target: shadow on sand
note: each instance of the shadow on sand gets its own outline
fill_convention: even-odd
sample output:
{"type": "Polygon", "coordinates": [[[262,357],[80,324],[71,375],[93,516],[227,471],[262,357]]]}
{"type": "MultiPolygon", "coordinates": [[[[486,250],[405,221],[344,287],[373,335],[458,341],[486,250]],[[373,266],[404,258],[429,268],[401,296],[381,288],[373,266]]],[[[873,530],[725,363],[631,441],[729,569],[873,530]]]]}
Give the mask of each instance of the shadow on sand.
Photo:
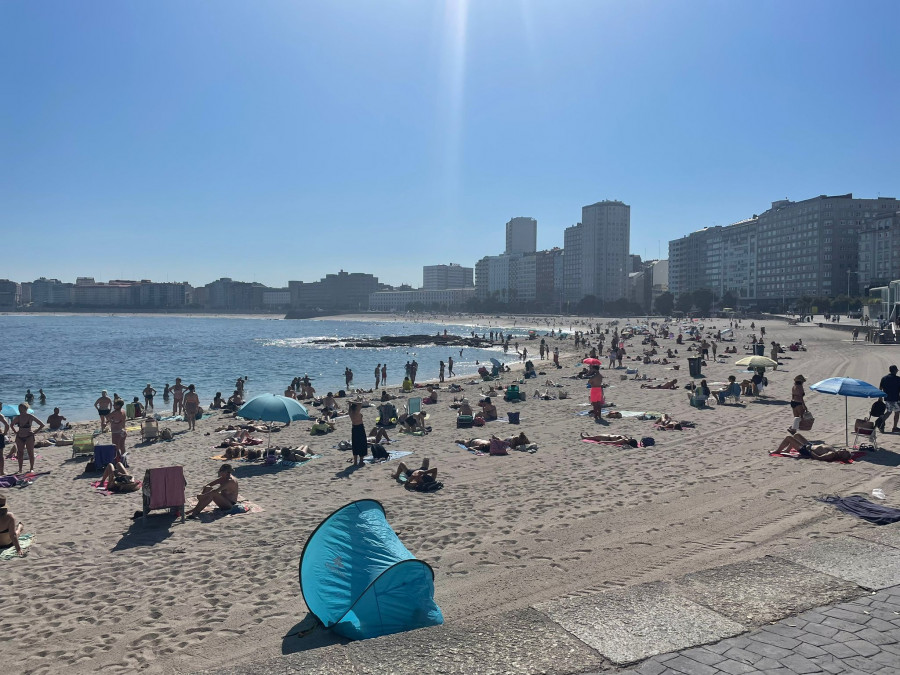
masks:
{"type": "Polygon", "coordinates": [[[306,617],[288,630],[282,641],[282,654],[285,655],[337,644],[347,645],[352,641],[342,637],[324,627],[315,615],[308,613],[306,617]]]}

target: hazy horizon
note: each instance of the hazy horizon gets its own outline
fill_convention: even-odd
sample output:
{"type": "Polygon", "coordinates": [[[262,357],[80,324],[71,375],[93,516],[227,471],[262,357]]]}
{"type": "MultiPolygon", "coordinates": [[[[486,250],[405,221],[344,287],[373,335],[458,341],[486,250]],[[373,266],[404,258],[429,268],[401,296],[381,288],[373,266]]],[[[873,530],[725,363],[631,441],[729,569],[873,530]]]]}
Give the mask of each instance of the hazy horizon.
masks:
{"type": "Polygon", "coordinates": [[[515,215],[537,218],[539,249],[562,245],[564,228],[580,221],[581,207],[608,198],[631,204],[631,251],[645,258],[667,257],[667,241],[709,225],[725,225],[768,209],[771,201],[852,192],[856,197],[900,196],[896,124],[900,99],[895,72],[900,53],[894,34],[900,8],[893,2],[596,2],[588,0],[467,2],[400,0],[387,4],[262,1],[124,3],[99,0],[89,4],[56,1],[0,3],[0,28],[7,55],[0,65],[8,101],[0,116],[0,218],[18,253],[5,255],[0,276],[24,282],[43,276],[72,281],[78,276],[206,283],[224,277],[282,287],[290,280],[313,281],[339,270],[374,273],[383,283],[421,285],[422,264],[457,263],[468,266],[504,249],[504,223],[515,215]]]}

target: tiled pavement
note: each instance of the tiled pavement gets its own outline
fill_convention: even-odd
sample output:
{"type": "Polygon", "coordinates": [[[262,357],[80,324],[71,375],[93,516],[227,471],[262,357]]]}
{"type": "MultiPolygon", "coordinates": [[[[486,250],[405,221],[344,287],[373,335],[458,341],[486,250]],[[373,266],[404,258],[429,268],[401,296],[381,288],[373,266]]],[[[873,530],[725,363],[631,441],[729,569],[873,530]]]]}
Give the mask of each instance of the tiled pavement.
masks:
{"type": "Polygon", "coordinates": [[[747,673],[796,674],[817,673],[873,673],[879,675],[900,675],[900,585],[859,599],[829,607],[817,608],[739,636],[721,640],[717,643],[652,657],[631,670],[622,671],[622,675],[659,675],[668,673],[690,675],[737,675],[747,673]]]}

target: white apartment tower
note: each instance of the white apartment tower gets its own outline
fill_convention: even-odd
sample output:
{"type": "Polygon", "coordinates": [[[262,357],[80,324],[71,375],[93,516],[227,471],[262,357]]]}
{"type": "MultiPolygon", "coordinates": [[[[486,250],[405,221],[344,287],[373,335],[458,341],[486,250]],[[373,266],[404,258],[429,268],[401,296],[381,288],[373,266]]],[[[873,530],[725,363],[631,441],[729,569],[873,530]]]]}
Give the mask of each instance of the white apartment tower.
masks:
{"type": "Polygon", "coordinates": [[[568,300],[576,302],[589,294],[606,301],[614,301],[627,296],[627,280],[630,269],[629,249],[630,245],[630,206],[618,201],[605,200],[582,208],[582,222],[565,230],[564,241],[564,275],[565,293],[568,300]]]}
{"type": "Polygon", "coordinates": [[[537,223],[536,219],[527,217],[513,217],[506,225],[506,254],[532,254],[536,252],[536,239],[537,223]]]}

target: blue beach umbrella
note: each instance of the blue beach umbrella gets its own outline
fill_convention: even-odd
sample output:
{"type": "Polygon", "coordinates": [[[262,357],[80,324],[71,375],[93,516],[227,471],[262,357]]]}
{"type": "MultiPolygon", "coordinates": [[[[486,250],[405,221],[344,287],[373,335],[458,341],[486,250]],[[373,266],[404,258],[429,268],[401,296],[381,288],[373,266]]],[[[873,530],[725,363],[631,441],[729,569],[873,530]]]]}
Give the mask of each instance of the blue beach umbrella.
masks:
{"type": "Polygon", "coordinates": [[[261,394],[248,401],[238,410],[237,415],[242,418],[259,421],[290,423],[292,421],[311,420],[307,409],[297,401],[287,397],[270,394],[261,394]]]}
{"type": "MultiPolygon", "coordinates": [[[[0,412],[4,417],[8,418],[19,415],[18,405],[4,404],[0,412]]],[[[26,412],[30,414],[34,414],[33,410],[29,408],[26,412]]]]}
{"type": "Polygon", "coordinates": [[[849,445],[849,434],[848,429],[849,424],[847,397],[876,398],[884,396],[884,392],[870,383],[852,378],[840,377],[832,377],[811,385],[809,389],[825,394],[840,395],[845,397],[845,445],[849,445]]]}

